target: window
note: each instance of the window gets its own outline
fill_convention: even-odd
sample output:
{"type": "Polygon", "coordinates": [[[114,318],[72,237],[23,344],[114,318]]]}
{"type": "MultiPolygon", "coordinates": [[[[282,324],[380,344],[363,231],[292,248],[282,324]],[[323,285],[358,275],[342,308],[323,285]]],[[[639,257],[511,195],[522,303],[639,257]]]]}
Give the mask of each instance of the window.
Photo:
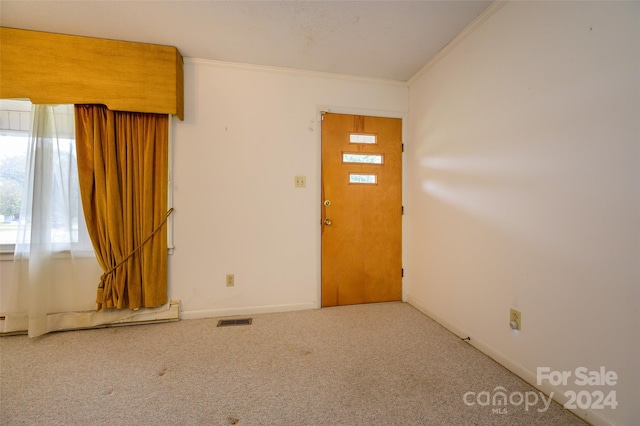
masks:
{"type": "Polygon", "coordinates": [[[25,171],[27,150],[31,111],[31,105],[29,101],[9,100],[0,100],[0,251],[12,252],[17,237],[18,223],[21,205],[22,193],[25,181],[25,171]]]}
{"type": "Polygon", "coordinates": [[[377,165],[383,164],[383,154],[365,154],[347,153],[343,153],[343,160],[342,158],[343,163],[350,163],[373,164],[379,164],[377,165]]]}
{"type": "Polygon", "coordinates": [[[53,251],[84,250],[92,253],[92,248],[84,223],[79,191],[73,117],[73,105],[58,105],[49,109],[47,125],[54,132],[38,139],[38,143],[31,143],[30,133],[32,124],[32,106],[29,101],[11,100],[2,100],[0,105],[0,249],[4,252],[13,252],[17,243],[28,243],[38,231],[38,240],[50,243],[53,251]],[[46,214],[47,225],[42,225],[42,214],[46,214]],[[19,236],[24,231],[25,239],[19,236]]]}
{"type": "Polygon", "coordinates": [[[349,176],[349,183],[352,184],[377,184],[377,175],[373,174],[359,174],[351,173],[349,176]]]}
{"type": "Polygon", "coordinates": [[[350,143],[359,144],[377,144],[377,136],[373,134],[355,133],[351,133],[350,136],[350,143]]]}

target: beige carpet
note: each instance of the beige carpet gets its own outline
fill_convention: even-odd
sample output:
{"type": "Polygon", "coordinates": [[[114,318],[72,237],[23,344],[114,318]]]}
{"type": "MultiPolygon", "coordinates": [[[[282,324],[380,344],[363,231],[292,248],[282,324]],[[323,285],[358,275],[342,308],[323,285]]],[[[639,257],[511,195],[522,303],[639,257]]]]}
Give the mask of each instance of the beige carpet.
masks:
{"type": "Polygon", "coordinates": [[[217,320],[189,320],[171,323],[56,333],[31,340],[24,336],[0,337],[0,425],[116,425],[120,424],[239,425],[574,425],[585,424],[553,402],[546,411],[542,402],[530,407],[520,404],[518,394],[532,398],[534,389],[409,305],[402,303],[383,303],[286,313],[254,315],[252,325],[217,328],[217,320]],[[487,391],[493,396],[500,385],[515,403],[482,405],[486,401],[478,393],[487,391]]]}

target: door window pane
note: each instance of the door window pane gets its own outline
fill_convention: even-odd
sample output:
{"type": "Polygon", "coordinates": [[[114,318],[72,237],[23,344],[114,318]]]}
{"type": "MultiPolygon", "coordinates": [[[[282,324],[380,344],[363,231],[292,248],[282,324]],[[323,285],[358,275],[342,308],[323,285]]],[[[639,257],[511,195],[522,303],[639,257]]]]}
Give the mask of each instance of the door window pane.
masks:
{"type": "Polygon", "coordinates": [[[343,160],[342,158],[343,163],[353,163],[374,164],[383,164],[383,155],[379,154],[363,154],[343,153],[343,160]]]}
{"type": "Polygon", "coordinates": [[[349,176],[349,183],[362,184],[377,184],[377,175],[373,174],[357,174],[351,173],[349,176]]]}
{"type": "Polygon", "coordinates": [[[351,133],[350,136],[350,143],[365,144],[376,144],[377,140],[376,135],[371,134],[351,133]]]}

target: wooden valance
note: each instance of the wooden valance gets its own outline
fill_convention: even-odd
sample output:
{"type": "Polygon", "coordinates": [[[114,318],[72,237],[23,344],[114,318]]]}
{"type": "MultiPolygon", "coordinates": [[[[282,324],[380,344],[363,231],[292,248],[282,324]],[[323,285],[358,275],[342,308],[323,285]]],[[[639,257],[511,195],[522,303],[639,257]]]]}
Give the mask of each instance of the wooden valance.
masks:
{"type": "Polygon", "coordinates": [[[177,48],[173,47],[49,33],[0,27],[0,98],[5,99],[29,98],[35,104],[104,104],[111,110],[172,114],[184,119],[183,60],[177,48]]]}

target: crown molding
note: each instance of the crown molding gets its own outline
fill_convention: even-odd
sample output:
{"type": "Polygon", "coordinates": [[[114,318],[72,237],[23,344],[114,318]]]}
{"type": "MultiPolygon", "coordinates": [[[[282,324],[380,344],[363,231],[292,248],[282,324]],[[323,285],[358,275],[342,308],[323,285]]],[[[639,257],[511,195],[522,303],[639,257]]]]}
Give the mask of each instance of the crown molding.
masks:
{"type": "Polygon", "coordinates": [[[447,55],[461,42],[472,33],[493,15],[505,4],[510,0],[495,0],[491,5],[466,27],[435,55],[413,76],[408,80],[407,85],[410,86],[423,75],[434,66],[443,58],[447,55]]]}
{"type": "Polygon", "coordinates": [[[355,81],[364,83],[388,85],[406,87],[408,86],[407,81],[356,76],[344,74],[333,73],[304,70],[290,68],[269,66],[241,63],[186,57],[184,59],[185,65],[189,64],[223,68],[229,68],[253,71],[268,72],[320,78],[336,79],[340,80],[355,81]]]}

